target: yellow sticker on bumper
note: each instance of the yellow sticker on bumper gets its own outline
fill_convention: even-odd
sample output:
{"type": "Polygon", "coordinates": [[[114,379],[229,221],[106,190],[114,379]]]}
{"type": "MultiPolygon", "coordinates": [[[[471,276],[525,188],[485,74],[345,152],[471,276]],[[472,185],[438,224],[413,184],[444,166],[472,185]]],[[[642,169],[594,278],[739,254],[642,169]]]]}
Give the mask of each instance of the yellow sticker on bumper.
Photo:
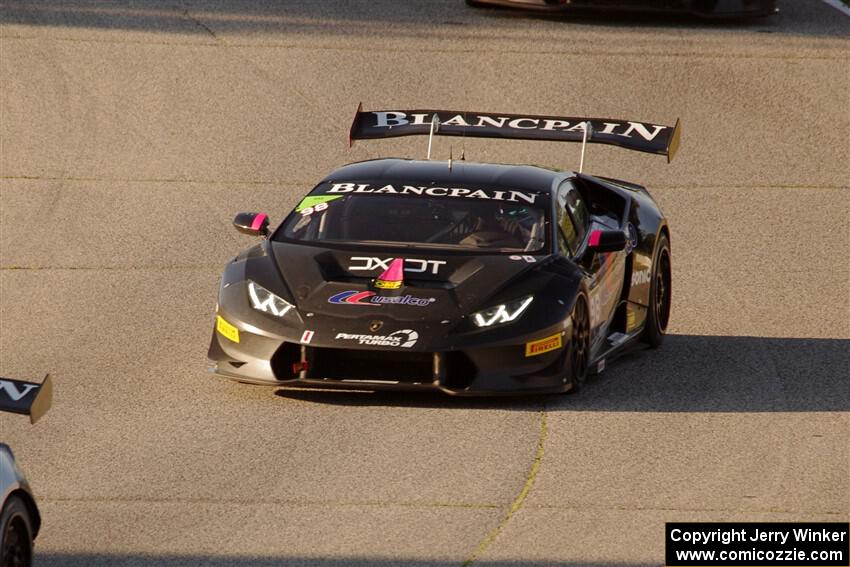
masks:
{"type": "Polygon", "coordinates": [[[216,330],[223,336],[233,342],[238,343],[240,342],[239,331],[237,327],[231,324],[218,314],[216,317],[216,330]]]}
{"type": "Polygon", "coordinates": [[[525,344],[525,356],[527,357],[539,355],[550,351],[559,349],[563,346],[561,333],[560,333],[531,342],[525,344]]]}

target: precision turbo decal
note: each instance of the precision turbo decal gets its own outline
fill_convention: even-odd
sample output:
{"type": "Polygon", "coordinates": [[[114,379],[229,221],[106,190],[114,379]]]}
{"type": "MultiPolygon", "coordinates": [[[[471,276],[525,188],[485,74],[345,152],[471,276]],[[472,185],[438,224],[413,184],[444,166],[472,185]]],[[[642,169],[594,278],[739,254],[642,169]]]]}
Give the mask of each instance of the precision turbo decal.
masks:
{"type": "Polygon", "coordinates": [[[533,205],[538,194],[509,190],[487,190],[456,187],[452,188],[444,187],[415,186],[403,185],[398,187],[389,184],[378,187],[367,183],[333,183],[327,193],[364,193],[409,195],[464,198],[474,198],[513,202],[524,201],[533,205]]]}
{"type": "Polygon", "coordinates": [[[528,357],[539,355],[550,351],[560,349],[562,346],[562,338],[560,333],[531,342],[526,343],[525,356],[528,357]]]}
{"type": "Polygon", "coordinates": [[[395,296],[380,296],[371,291],[363,291],[349,290],[332,295],[328,300],[329,303],[337,304],[356,305],[380,305],[384,304],[407,305],[422,307],[428,306],[437,300],[434,298],[422,298],[409,295],[395,296]]]}

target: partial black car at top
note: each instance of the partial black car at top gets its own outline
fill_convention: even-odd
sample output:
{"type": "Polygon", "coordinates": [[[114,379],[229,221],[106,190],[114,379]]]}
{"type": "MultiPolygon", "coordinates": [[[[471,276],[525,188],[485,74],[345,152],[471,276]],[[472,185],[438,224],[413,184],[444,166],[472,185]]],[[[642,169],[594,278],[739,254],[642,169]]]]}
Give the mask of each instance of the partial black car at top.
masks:
{"type": "MultiPolygon", "coordinates": [[[[663,339],[670,313],[671,283],[670,232],[662,212],[644,187],[623,181],[532,166],[426,160],[380,159],[346,165],[326,176],[272,231],[265,213],[240,213],[233,222],[240,231],[265,237],[227,263],[221,282],[209,356],[216,374],[244,382],[300,387],[435,390],[461,396],[572,391],[627,345],[640,341],[657,347],[663,339]]],[[[428,134],[577,141],[609,144],[672,157],[679,141],[679,128],[630,121],[418,110],[358,112],[351,131],[352,139],[428,134]]]]}
{"type": "Polygon", "coordinates": [[[686,14],[711,18],[730,18],[767,16],[777,12],[776,0],[465,0],[468,5],[479,7],[490,6],[502,6],[548,12],[576,12],[585,11],[596,12],[605,11],[686,14]]]}

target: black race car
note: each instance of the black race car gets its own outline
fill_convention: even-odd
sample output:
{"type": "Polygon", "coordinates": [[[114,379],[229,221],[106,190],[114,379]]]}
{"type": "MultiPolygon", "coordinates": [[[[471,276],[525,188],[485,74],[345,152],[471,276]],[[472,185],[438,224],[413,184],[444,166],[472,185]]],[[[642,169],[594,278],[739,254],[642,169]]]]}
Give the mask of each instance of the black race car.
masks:
{"type": "Polygon", "coordinates": [[[765,16],[777,13],[776,0],[465,0],[468,5],[478,7],[501,6],[547,12],[598,12],[602,11],[629,12],[657,12],[675,14],[686,14],[710,18],[733,18],[765,16]]]}
{"type": "MultiPolygon", "coordinates": [[[[209,354],[215,374],[248,383],[320,388],[436,390],[458,395],[560,392],[576,389],[590,372],[602,371],[607,360],[637,340],[657,347],[663,340],[670,313],[671,283],[670,235],[666,220],[647,190],[638,185],[606,178],[523,165],[502,165],[452,161],[379,159],[342,166],[322,180],[272,232],[265,213],[239,213],[233,222],[239,231],[265,238],[229,261],[222,277],[209,354]]],[[[433,134],[604,143],[672,157],[679,143],[679,123],[674,127],[630,121],[424,110],[365,112],[358,108],[350,140],[421,134],[433,134]]]]}

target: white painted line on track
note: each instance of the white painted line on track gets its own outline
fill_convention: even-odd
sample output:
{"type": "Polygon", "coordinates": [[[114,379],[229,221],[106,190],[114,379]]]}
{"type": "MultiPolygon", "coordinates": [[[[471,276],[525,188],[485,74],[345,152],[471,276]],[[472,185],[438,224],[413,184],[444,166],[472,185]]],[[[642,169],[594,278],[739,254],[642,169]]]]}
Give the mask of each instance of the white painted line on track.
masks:
{"type": "Polygon", "coordinates": [[[824,2],[838,10],[844,13],[845,15],[850,16],[850,8],[840,0],[821,0],[824,2]]]}

